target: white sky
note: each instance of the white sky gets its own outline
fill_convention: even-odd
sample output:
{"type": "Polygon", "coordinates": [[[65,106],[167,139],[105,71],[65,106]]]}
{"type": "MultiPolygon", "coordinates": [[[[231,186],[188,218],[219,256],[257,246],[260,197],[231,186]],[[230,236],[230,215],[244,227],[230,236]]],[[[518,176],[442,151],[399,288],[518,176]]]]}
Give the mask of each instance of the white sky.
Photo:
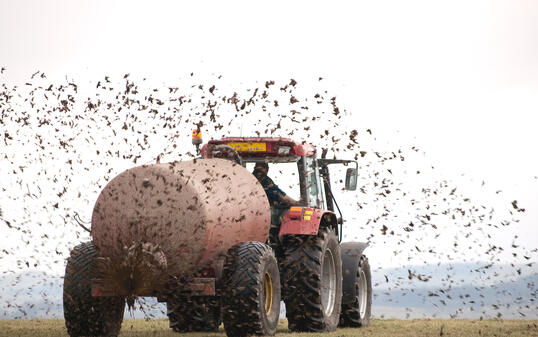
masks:
{"type": "Polygon", "coordinates": [[[198,1],[187,4],[176,1],[15,1],[0,0],[0,65],[7,68],[5,79],[10,83],[24,82],[35,70],[45,71],[49,79],[69,77],[94,80],[105,74],[135,73],[157,80],[169,81],[193,71],[204,75],[221,74],[230,80],[245,81],[294,78],[300,81],[314,81],[322,75],[358,126],[372,128],[380,139],[419,145],[441,169],[454,176],[464,173],[511,193],[527,211],[518,230],[527,246],[536,247],[538,235],[538,153],[537,115],[538,111],[538,1],[357,1],[343,2],[287,1],[253,2],[198,1]]]}
{"type": "Polygon", "coordinates": [[[416,135],[435,152],[446,154],[450,159],[463,157],[473,167],[487,161],[488,167],[500,165],[505,172],[517,161],[524,165],[514,165],[528,176],[538,173],[537,158],[529,153],[538,139],[534,132],[535,115],[538,110],[538,3],[534,1],[395,1],[322,3],[318,2],[273,2],[269,3],[200,1],[186,5],[176,1],[129,2],[111,1],[2,1],[0,5],[0,63],[8,68],[7,78],[22,81],[38,68],[50,77],[81,76],[91,77],[95,74],[137,72],[154,78],[170,79],[189,72],[216,73],[240,80],[275,78],[314,78],[321,75],[332,83],[350,112],[358,117],[363,124],[390,131],[398,129],[407,134],[416,135]]]}

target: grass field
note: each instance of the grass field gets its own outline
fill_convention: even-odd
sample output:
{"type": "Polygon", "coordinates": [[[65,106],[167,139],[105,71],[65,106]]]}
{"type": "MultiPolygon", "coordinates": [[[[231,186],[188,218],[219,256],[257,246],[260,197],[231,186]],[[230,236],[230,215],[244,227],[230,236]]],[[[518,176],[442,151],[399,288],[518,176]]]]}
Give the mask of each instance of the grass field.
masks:
{"type": "MultiPolygon", "coordinates": [[[[485,320],[481,321],[471,320],[396,320],[390,319],[384,320],[376,319],[371,322],[369,327],[358,329],[340,329],[331,333],[291,333],[287,331],[287,323],[284,319],[280,321],[277,336],[284,337],[319,337],[323,336],[334,337],[343,337],[366,336],[370,337],[391,336],[459,336],[463,337],[472,336],[538,336],[538,321],[522,320],[485,320]]],[[[0,336],[4,337],[68,337],[63,321],[58,319],[43,319],[9,320],[0,319],[0,336]]],[[[194,333],[180,334],[172,332],[168,325],[168,320],[164,319],[145,320],[141,319],[126,319],[123,323],[120,337],[176,337],[185,336],[192,337],[196,336],[219,337],[226,336],[221,325],[219,333],[194,333]]]]}

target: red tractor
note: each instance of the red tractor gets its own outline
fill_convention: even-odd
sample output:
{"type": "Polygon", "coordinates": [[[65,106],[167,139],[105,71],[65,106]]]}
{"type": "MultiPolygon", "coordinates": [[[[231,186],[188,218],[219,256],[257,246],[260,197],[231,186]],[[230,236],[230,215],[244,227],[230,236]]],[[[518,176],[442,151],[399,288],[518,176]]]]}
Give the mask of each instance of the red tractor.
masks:
{"type": "MultiPolygon", "coordinates": [[[[64,287],[64,310],[67,328],[70,336],[85,336],[118,335],[126,302],[131,305],[136,296],[154,296],[167,304],[170,326],[176,331],[215,331],[223,321],[227,336],[274,335],[278,323],[281,298],[285,303],[289,329],[295,331],[331,331],[339,327],[358,327],[368,325],[371,314],[372,291],[370,266],[363,252],[368,243],[353,242],[341,243],[343,218],[331,188],[329,166],[338,164],[352,167],[346,169],[345,190],[355,190],[357,182],[357,163],[353,160],[325,159],[325,151],[317,159],[315,147],[285,138],[240,138],[210,140],[200,151],[202,157],[192,161],[140,166],[121,173],[104,188],[95,205],[92,220],[92,241],[75,247],[67,263],[64,287]],[[260,163],[270,164],[270,172],[283,173],[286,183],[297,186],[298,199],[292,206],[269,204],[267,190],[248,168],[260,163]]],[[[196,146],[202,145],[196,131],[192,138],[196,146]]]]}

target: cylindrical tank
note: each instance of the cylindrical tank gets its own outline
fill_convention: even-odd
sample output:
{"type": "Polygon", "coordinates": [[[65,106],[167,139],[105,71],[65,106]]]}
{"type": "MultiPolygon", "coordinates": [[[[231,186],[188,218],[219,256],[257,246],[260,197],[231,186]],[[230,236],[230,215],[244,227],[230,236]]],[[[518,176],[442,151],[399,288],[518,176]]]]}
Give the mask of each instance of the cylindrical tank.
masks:
{"type": "Polygon", "coordinates": [[[139,166],[125,171],[108,183],[99,196],[93,211],[91,234],[100,256],[120,261],[128,248],[138,244],[150,244],[160,249],[166,258],[167,273],[178,277],[186,276],[205,267],[213,267],[219,255],[224,255],[228,249],[237,243],[251,240],[265,242],[268,236],[270,224],[270,209],[264,190],[255,177],[242,166],[226,159],[198,159],[190,161],[139,166]]]}

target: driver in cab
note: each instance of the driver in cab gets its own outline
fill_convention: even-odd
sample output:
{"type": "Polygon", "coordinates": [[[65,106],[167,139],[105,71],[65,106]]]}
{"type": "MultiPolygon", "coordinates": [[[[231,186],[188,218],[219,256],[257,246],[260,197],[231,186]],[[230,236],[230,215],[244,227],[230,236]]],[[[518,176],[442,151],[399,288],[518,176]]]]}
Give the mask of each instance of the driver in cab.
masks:
{"type": "Polygon", "coordinates": [[[253,172],[253,174],[258,180],[264,189],[268,199],[271,207],[275,207],[280,208],[299,205],[301,201],[297,201],[290,197],[278,187],[268,175],[269,167],[267,163],[256,163],[253,172]]]}

